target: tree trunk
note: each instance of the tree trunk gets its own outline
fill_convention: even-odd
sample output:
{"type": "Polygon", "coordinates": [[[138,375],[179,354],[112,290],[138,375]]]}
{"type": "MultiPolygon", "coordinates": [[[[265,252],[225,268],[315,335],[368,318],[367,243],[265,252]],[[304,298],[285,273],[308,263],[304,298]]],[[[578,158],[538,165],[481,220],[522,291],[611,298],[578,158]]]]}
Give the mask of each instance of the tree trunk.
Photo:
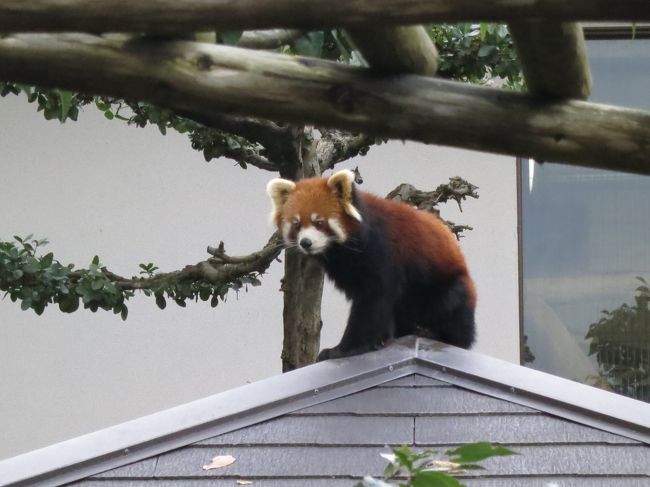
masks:
{"type": "Polygon", "coordinates": [[[316,359],[320,346],[320,333],[322,325],[321,314],[321,302],[323,286],[323,271],[317,262],[293,248],[285,250],[285,273],[282,286],[284,294],[284,307],[283,312],[284,334],[282,357],[282,367],[285,372],[313,363],[316,359]]]}
{"type": "MultiPolygon", "coordinates": [[[[318,262],[302,253],[295,248],[285,250],[285,273],[282,285],[284,296],[283,320],[284,336],[282,356],[282,363],[283,373],[315,362],[320,348],[320,333],[322,325],[321,314],[321,303],[324,277],[324,273],[318,262]]],[[[302,166],[296,169],[293,174],[282,174],[283,177],[288,177],[295,180],[305,177],[313,177],[322,175],[316,149],[317,142],[307,137],[303,137],[302,166]]]]}

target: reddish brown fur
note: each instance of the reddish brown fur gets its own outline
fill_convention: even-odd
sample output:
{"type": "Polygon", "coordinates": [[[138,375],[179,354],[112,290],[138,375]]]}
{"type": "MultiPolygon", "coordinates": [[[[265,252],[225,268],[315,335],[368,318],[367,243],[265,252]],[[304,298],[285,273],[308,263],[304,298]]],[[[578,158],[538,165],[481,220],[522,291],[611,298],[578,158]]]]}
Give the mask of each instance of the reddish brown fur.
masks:
{"type": "MultiPolygon", "coordinates": [[[[450,228],[436,216],[401,202],[384,199],[367,192],[357,190],[357,195],[361,197],[368,207],[377,214],[381,214],[386,221],[390,222],[388,233],[396,253],[395,258],[403,262],[420,260],[424,263],[432,263],[440,272],[450,275],[460,275],[467,274],[466,261],[450,228]],[[429,235],[429,239],[422,239],[422,235],[429,235]]],[[[337,218],[347,233],[352,235],[359,226],[359,222],[344,212],[336,195],[327,185],[327,180],[322,178],[302,179],[296,184],[296,188],[282,208],[281,221],[288,221],[296,215],[300,216],[302,224],[306,226],[311,225],[311,215],[315,213],[324,218],[337,218]]],[[[476,295],[473,281],[467,276],[465,280],[473,307],[476,301],[476,295]]]]}
{"type": "Polygon", "coordinates": [[[291,194],[282,208],[280,216],[280,227],[284,221],[290,221],[294,216],[299,215],[303,226],[307,226],[311,225],[311,215],[315,213],[321,217],[328,219],[332,217],[338,219],[347,234],[353,233],[359,224],[358,222],[344,212],[342,207],[336,195],[327,185],[327,180],[322,178],[302,179],[296,183],[296,188],[291,194]]]}
{"type": "Polygon", "coordinates": [[[329,179],[308,179],[297,182],[282,203],[275,218],[290,244],[294,244],[307,253],[314,243],[313,238],[320,239],[320,234],[309,233],[313,217],[317,216],[316,231],[328,233],[331,239],[320,240],[318,252],[314,254],[336,286],[353,302],[346,329],[339,345],[321,352],[318,360],[340,357],[371,350],[390,338],[420,332],[449,344],[469,349],[475,338],[474,314],[476,302],[476,291],[467,269],[465,259],[451,230],[436,216],[403,203],[387,200],[355,189],[352,185],[353,175],[344,173],[329,179]],[[326,223],[332,219],[337,219],[338,233],[326,223]],[[292,224],[287,236],[286,224],[292,224]],[[295,225],[296,216],[301,221],[295,225]]]}
{"type": "Polygon", "coordinates": [[[359,192],[368,206],[389,221],[388,233],[396,253],[395,257],[402,262],[408,260],[412,262],[416,260],[432,263],[442,272],[454,275],[466,272],[466,266],[464,257],[451,230],[436,216],[403,203],[384,199],[365,192],[359,192]],[[422,239],[423,235],[428,235],[429,239],[422,239]]]}

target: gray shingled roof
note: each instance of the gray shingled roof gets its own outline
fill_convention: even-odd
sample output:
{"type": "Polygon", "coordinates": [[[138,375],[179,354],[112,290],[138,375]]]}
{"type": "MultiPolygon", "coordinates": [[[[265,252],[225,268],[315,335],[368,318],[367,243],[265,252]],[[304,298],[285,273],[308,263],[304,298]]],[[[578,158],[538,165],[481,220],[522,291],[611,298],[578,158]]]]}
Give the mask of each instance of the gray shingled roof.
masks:
{"type": "Polygon", "coordinates": [[[363,474],[379,475],[386,464],[379,454],[390,450],[385,446],[407,444],[417,447],[433,447],[443,451],[454,445],[483,440],[511,445],[521,455],[487,460],[487,470],[470,474],[465,482],[471,486],[541,485],[602,486],[650,486],[650,405],[484,356],[427,340],[406,338],[381,351],[345,359],[321,363],[11,459],[0,463],[0,485],[60,485],[77,479],[75,487],[184,487],[233,486],[241,479],[252,480],[256,486],[351,486],[363,474]],[[216,455],[234,455],[236,462],[225,468],[205,471],[202,467],[216,455]]]}

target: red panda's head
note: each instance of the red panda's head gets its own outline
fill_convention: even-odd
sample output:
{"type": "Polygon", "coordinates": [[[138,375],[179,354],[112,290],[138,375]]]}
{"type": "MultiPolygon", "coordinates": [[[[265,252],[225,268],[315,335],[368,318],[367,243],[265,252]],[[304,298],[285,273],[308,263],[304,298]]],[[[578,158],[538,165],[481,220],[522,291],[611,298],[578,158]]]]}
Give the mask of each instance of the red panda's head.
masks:
{"type": "Polygon", "coordinates": [[[266,187],[273,204],[271,221],[278,227],[287,246],[297,245],[302,252],[311,255],[322,254],[332,242],[344,243],[361,220],[361,216],[353,203],[354,173],[348,169],[337,172],[328,179],[320,178],[305,179],[297,182],[281,179],[272,179],[266,187]]]}

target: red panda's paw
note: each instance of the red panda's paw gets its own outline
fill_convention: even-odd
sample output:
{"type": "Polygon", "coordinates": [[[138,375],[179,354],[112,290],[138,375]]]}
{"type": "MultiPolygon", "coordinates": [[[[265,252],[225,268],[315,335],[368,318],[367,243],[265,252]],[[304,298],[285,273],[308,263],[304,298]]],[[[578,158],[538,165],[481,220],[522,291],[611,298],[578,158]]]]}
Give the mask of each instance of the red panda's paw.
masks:
{"type": "Polygon", "coordinates": [[[317,362],[319,362],[333,358],[337,358],[341,356],[339,351],[339,353],[338,354],[335,348],[327,348],[329,349],[324,349],[319,353],[317,358],[317,362]]]}
{"type": "Polygon", "coordinates": [[[361,352],[354,350],[347,350],[340,347],[341,346],[337,346],[332,348],[324,349],[320,352],[317,358],[317,362],[324,361],[324,360],[335,359],[355,355],[361,352]]]}
{"type": "Polygon", "coordinates": [[[361,354],[381,348],[381,346],[370,346],[365,344],[359,347],[351,348],[342,348],[340,345],[332,348],[327,349],[323,349],[319,354],[317,358],[317,362],[331,359],[335,359],[345,357],[361,354]]]}

